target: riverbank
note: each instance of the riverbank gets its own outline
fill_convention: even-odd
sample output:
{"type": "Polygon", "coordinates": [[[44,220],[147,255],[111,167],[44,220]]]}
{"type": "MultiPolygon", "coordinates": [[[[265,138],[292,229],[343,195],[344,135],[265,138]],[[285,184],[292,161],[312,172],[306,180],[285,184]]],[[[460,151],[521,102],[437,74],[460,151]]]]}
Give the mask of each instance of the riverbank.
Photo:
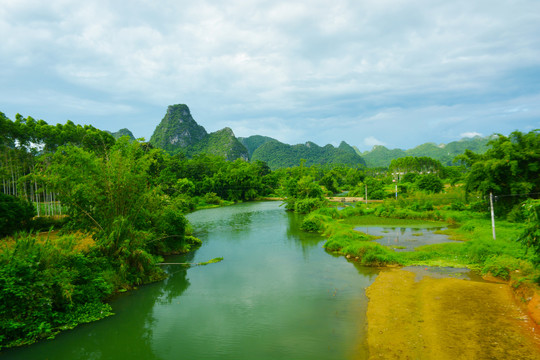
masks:
{"type": "Polygon", "coordinates": [[[367,314],[368,324],[368,345],[371,359],[536,359],[540,358],[540,338],[537,334],[540,330],[529,318],[526,311],[516,303],[512,290],[507,284],[470,281],[452,278],[435,279],[427,276],[417,281],[415,273],[400,269],[389,269],[381,272],[375,281],[366,291],[369,301],[367,314]]]}

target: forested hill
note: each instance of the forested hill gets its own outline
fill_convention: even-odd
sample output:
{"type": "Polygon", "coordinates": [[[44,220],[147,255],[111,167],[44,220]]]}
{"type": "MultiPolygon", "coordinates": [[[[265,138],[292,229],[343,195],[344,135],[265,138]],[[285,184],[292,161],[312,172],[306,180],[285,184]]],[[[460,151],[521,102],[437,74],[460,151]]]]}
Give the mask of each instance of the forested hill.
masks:
{"type": "Polygon", "coordinates": [[[240,158],[245,160],[249,160],[247,149],[242,144],[235,136],[233,132],[230,128],[227,127],[223,129],[209,134],[203,138],[203,139],[186,149],[186,154],[189,158],[197,154],[211,154],[220,156],[231,161],[240,158]]]}
{"type": "MultiPolygon", "coordinates": [[[[305,166],[320,164],[340,164],[356,166],[361,165],[369,167],[388,167],[393,159],[401,158],[409,156],[418,157],[428,157],[438,160],[445,165],[451,165],[454,158],[466,150],[470,150],[476,153],[484,153],[488,148],[487,144],[491,137],[483,137],[465,138],[461,140],[439,145],[432,143],[425,143],[414,148],[406,150],[398,149],[390,149],[380,145],[374,146],[372,150],[363,153],[344,142],[337,148],[331,145],[321,147],[311,141],[304,144],[289,145],[267,136],[258,135],[236,138],[232,130],[228,127],[210,134],[194,120],[187,105],[183,104],[169,105],[164,117],[158,125],[150,139],[150,143],[155,147],[163,149],[171,154],[182,153],[189,157],[199,154],[210,154],[222,156],[229,160],[242,159],[254,161],[258,160],[266,162],[270,168],[274,169],[299,165],[301,159],[306,159],[305,166]]],[[[117,138],[124,135],[134,138],[130,131],[126,129],[122,129],[112,135],[117,138]]]]}
{"type": "Polygon", "coordinates": [[[119,139],[120,137],[127,136],[131,140],[135,140],[135,138],[133,134],[129,129],[125,128],[121,129],[116,132],[114,132],[106,131],[109,132],[115,139],[119,139]]]}
{"type": "Polygon", "coordinates": [[[239,137],[238,139],[247,149],[249,153],[250,159],[252,156],[254,151],[265,143],[271,141],[278,141],[275,139],[270,137],[258,135],[252,135],[254,136],[246,137],[239,137]]]}
{"type": "Polygon", "coordinates": [[[437,145],[433,143],[425,143],[414,148],[405,150],[399,149],[389,149],[381,145],[374,146],[372,150],[361,153],[356,149],[357,153],[363,157],[368,167],[388,167],[393,159],[410,156],[419,157],[429,157],[438,160],[445,165],[451,165],[454,158],[458,155],[462,154],[466,149],[476,153],[484,153],[488,148],[488,143],[492,136],[484,137],[477,136],[473,138],[466,138],[446,144],[437,145]]]}
{"type": "Polygon", "coordinates": [[[156,128],[149,142],[155,147],[163,149],[171,154],[183,153],[189,156],[205,153],[222,156],[229,160],[234,160],[240,158],[247,160],[249,158],[247,149],[239,142],[230,128],[226,128],[213,133],[208,134],[203,126],[199,125],[193,118],[187,105],[182,104],[168,106],[166,114],[160,123],[156,128]]]}
{"type": "Polygon", "coordinates": [[[304,144],[290,145],[282,143],[274,139],[265,142],[254,151],[251,158],[252,161],[265,161],[272,170],[279,168],[298,166],[301,162],[301,159],[305,159],[305,166],[330,164],[341,164],[355,166],[366,166],[364,161],[351,146],[343,142],[337,148],[329,144],[323,147],[321,147],[311,141],[304,144]]]}

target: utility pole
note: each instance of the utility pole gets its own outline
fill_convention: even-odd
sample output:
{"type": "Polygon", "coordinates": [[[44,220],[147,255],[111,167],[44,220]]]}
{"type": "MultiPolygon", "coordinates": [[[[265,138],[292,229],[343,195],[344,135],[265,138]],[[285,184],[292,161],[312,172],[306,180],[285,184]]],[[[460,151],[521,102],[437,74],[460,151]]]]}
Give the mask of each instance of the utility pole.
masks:
{"type": "Polygon", "coordinates": [[[365,186],[365,203],[367,206],[368,201],[367,194],[367,183],[365,186]]]}
{"type": "Polygon", "coordinates": [[[492,232],[493,240],[496,240],[495,221],[494,212],[493,199],[493,195],[491,191],[490,193],[490,202],[491,212],[492,228],[492,232]]]}

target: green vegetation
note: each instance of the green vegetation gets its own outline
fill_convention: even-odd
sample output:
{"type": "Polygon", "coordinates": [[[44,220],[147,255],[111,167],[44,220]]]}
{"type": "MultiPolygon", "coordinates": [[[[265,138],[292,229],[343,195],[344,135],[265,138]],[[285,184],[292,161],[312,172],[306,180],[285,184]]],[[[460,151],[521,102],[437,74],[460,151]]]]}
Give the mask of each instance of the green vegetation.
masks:
{"type": "Polygon", "coordinates": [[[133,134],[129,129],[125,128],[124,128],[122,129],[121,129],[116,132],[112,132],[111,135],[116,139],[118,139],[124,136],[127,136],[131,141],[135,140],[135,138],[133,134]]]}
{"type": "Polygon", "coordinates": [[[155,147],[165,150],[171,153],[176,153],[181,149],[195,144],[207,136],[206,130],[201,126],[197,124],[191,115],[189,108],[185,104],[169,105],[165,116],[155,130],[150,140],[150,144],[155,147]]]}
{"type": "Polygon", "coordinates": [[[308,141],[306,144],[290,145],[282,143],[276,140],[271,140],[264,143],[253,152],[252,159],[266,162],[272,170],[283,168],[296,166],[300,164],[301,159],[305,159],[305,165],[309,166],[317,164],[321,165],[328,164],[355,166],[365,166],[364,160],[357,154],[353,148],[343,141],[337,149],[331,145],[321,147],[314,143],[308,141]]]}
{"type": "Polygon", "coordinates": [[[187,147],[186,151],[186,155],[190,157],[199,154],[211,154],[219,156],[231,161],[237,159],[241,159],[248,160],[248,155],[246,149],[234,135],[233,131],[229,128],[226,128],[209,134],[200,141],[191,146],[187,147]]]}
{"type": "Polygon", "coordinates": [[[466,138],[446,144],[438,145],[431,143],[425,143],[414,148],[405,150],[399,149],[389,149],[381,145],[375,145],[371,151],[367,151],[362,153],[358,152],[365,160],[368,167],[386,167],[390,166],[392,160],[405,157],[428,157],[437,160],[445,165],[452,165],[454,158],[468,150],[480,154],[486,152],[489,146],[488,143],[491,137],[475,137],[473,138],[466,138]]]}
{"type": "Polygon", "coordinates": [[[457,158],[466,164],[470,169],[466,176],[466,192],[479,192],[485,197],[492,193],[499,198],[500,202],[497,208],[500,212],[507,213],[514,207],[532,195],[540,193],[540,130],[535,130],[526,134],[516,131],[507,136],[499,135],[489,142],[490,148],[485,154],[481,155],[468,151],[457,158]]]}
{"type": "Polygon", "coordinates": [[[11,234],[16,231],[28,230],[30,224],[32,219],[35,215],[36,212],[33,204],[23,199],[17,198],[17,197],[0,193],[0,238],[11,234]]]}
{"type": "Polygon", "coordinates": [[[461,158],[461,167],[445,167],[433,159],[405,158],[394,163],[394,170],[407,173],[397,177],[388,168],[366,169],[362,160],[349,145],[319,147],[312,143],[293,147],[268,139],[251,139],[260,145],[253,153],[252,163],[247,161],[247,151],[228,128],[210,135],[196,124],[185,105],[171,106],[150,144],[124,136],[116,139],[109,133],[88,126],[82,127],[71,122],[55,126],[20,115],[13,122],[0,113],[0,284],[0,347],[15,346],[54,336],[57,332],[111,314],[106,302],[113,294],[165,277],[159,266],[166,254],[188,252],[202,244],[193,235],[184,214],[198,208],[220,206],[267,197],[285,198],[285,209],[306,214],[302,226],[303,230],[323,232],[327,237],[326,249],[352,258],[364,265],[411,264],[466,266],[509,279],[519,276],[528,280],[537,279],[540,247],[538,221],[539,205],[529,195],[539,192],[539,142],[537,130],[526,134],[515,132],[508,138],[500,136],[490,142],[491,148],[483,156],[467,152],[461,158]],[[372,237],[354,230],[354,226],[374,223],[389,224],[447,223],[453,226],[445,232],[461,242],[424,246],[412,252],[399,252],[371,241],[372,237]],[[330,207],[325,197],[336,194],[363,197],[367,189],[368,199],[381,199],[379,204],[360,203],[340,209],[330,207]],[[497,241],[492,240],[486,195],[489,191],[497,195],[497,241]],[[284,162],[269,164],[256,158],[265,149],[274,151],[271,161],[282,158],[284,162]],[[36,232],[53,229],[48,235],[36,232]]]}
{"type": "Polygon", "coordinates": [[[149,142],[153,147],[162,149],[171,154],[183,154],[189,157],[200,154],[211,154],[226,158],[228,160],[242,159],[247,160],[249,157],[247,149],[239,142],[230,128],[225,128],[219,131],[208,134],[202,126],[198,125],[191,115],[188,107],[183,104],[169,106],[165,116],[155,130],[149,142]]]}
{"type": "MultiPolygon", "coordinates": [[[[329,251],[341,254],[368,266],[380,266],[396,264],[408,265],[467,267],[478,270],[484,274],[490,274],[506,279],[539,281],[540,271],[534,267],[538,262],[538,251],[530,252],[517,241],[524,232],[525,225],[501,221],[497,222],[497,241],[491,238],[491,223],[486,213],[478,213],[467,210],[461,211],[443,210],[444,206],[430,211],[416,212],[399,206],[398,202],[389,200],[382,204],[366,206],[362,204],[339,211],[327,208],[322,208],[311,213],[304,218],[302,229],[309,231],[317,231],[328,237],[324,247],[329,251]],[[447,223],[454,223],[452,227],[444,231],[452,239],[461,241],[421,246],[410,252],[394,252],[395,248],[383,246],[370,241],[374,238],[353,229],[359,225],[402,226],[424,226],[426,220],[437,220],[431,226],[443,226],[447,223]]],[[[415,236],[422,235],[416,232],[415,236]]]]}
{"type": "Polygon", "coordinates": [[[521,234],[519,240],[528,248],[532,249],[534,256],[533,261],[536,265],[540,265],[540,200],[535,200],[529,199],[522,205],[523,209],[524,216],[526,219],[526,226],[524,230],[521,234]]]}
{"type": "Polygon", "coordinates": [[[438,160],[428,157],[416,157],[408,156],[400,158],[396,159],[393,159],[390,164],[389,169],[392,172],[400,173],[404,174],[413,172],[414,173],[437,173],[441,171],[443,166],[438,160]]]}
{"type": "Polygon", "coordinates": [[[106,300],[117,292],[164,278],[164,273],[157,264],[162,261],[161,255],[187,252],[199,246],[201,242],[192,236],[184,214],[199,207],[229,204],[271,194],[279,183],[264,163],[250,163],[240,160],[231,162],[222,157],[203,154],[187,159],[181,154],[173,156],[126,136],[116,139],[108,133],[89,127],[82,127],[71,124],[50,126],[44,122],[18,116],[14,123],[2,115],[0,179],[3,191],[0,195],[0,222],[2,239],[0,243],[0,283],[2,287],[2,304],[0,308],[0,348],[31,343],[40,339],[54,336],[57,332],[111,314],[106,300]],[[19,232],[61,227],[61,232],[44,241],[43,236],[19,232]],[[32,146],[41,146],[39,151],[32,146]]]}
{"type": "MultiPolygon", "coordinates": [[[[519,283],[526,282],[540,282],[540,230],[539,226],[540,201],[529,197],[538,195],[540,146],[538,130],[525,134],[514,132],[508,138],[500,135],[489,143],[491,147],[483,156],[467,152],[459,158],[467,167],[464,186],[456,186],[456,173],[439,167],[438,175],[410,172],[401,178],[398,200],[391,196],[392,184],[384,172],[367,176],[350,194],[362,194],[366,185],[372,188],[371,196],[376,197],[378,193],[385,202],[367,205],[360,203],[342,210],[320,208],[308,214],[303,220],[302,230],[320,232],[328,237],[325,248],[366,265],[378,266],[390,264],[466,267],[479,270],[483,274],[489,274],[519,283]],[[411,223],[416,221],[442,225],[450,224],[447,230],[440,231],[459,241],[421,246],[412,251],[400,251],[372,242],[369,236],[353,229],[359,225],[416,226],[411,223]],[[498,197],[509,197],[507,202],[500,201],[495,203],[497,237],[493,239],[488,203],[485,194],[497,191],[498,197]]],[[[423,159],[404,159],[394,163],[401,173],[408,164],[412,166],[408,171],[426,171],[415,167],[417,162],[432,163],[423,159]]],[[[420,232],[412,236],[421,236],[420,232]]]]}
{"type": "Polygon", "coordinates": [[[17,237],[14,246],[2,246],[0,253],[0,322],[0,346],[5,347],[28,344],[43,338],[51,338],[61,330],[69,329],[81,323],[97,320],[112,314],[110,306],[102,301],[113,293],[115,272],[107,259],[99,255],[75,250],[72,238],[66,237],[54,243],[50,241],[41,242],[30,236],[17,237]]]}
{"type": "Polygon", "coordinates": [[[246,138],[242,137],[239,137],[238,140],[245,146],[248,151],[249,156],[251,159],[254,151],[265,143],[271,141],[277,141],[277,140],[270,137],[258,135],[254,135],[246,138]]]}

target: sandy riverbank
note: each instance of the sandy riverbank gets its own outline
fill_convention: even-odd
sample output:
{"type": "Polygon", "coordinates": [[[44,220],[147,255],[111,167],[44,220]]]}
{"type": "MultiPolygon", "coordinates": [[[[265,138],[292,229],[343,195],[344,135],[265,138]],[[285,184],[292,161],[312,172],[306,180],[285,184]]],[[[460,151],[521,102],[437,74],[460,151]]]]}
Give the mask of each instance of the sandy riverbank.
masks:
{"type": "Polygon", "coordinates": [[[489,283],[447,278],[437,279],[427,276],[417,282],[414,272],[398,269],[391,269],[380,273],[376,280],[367,290],[369,301],[367,316],[368,322],[368,343],[370,359],[435,359],[439,360],[476,359],[540,359],[540,337],[536,334],[534,325],[525,312],[516,304],[511,289],[505,284],[489,283]]]}

